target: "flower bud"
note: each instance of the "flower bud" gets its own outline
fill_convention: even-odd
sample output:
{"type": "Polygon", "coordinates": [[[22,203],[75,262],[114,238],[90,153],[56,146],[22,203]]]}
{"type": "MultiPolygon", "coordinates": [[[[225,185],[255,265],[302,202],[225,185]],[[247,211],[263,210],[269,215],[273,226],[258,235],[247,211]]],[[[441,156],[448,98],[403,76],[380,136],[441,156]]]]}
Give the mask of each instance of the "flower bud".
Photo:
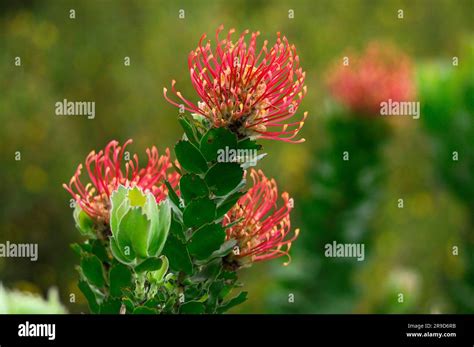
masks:
{"type": "Polygon", "coordinates": [[[75,208],[73,215],[76,225],[77,229],[79,230],[82,235],[91,238],[96,238],[96,235],[94,231],[94,222],[78,204],[75,208]]]}
{"type": "Polygon", "coordinates": [[[144,193],[139,187],[129,188],[120,185],[117,190],[112,193],[111,200],[111,206],[110,223],[112,234],[110,241],[111,249],[115,258],[124,264],[136,266],[146,259],[159,256],[163,248],[167,238],[170,227],[171,219],[171,211],[169,203],[166,199],[158,205],[155,198],[151,192],[144,193]]]}

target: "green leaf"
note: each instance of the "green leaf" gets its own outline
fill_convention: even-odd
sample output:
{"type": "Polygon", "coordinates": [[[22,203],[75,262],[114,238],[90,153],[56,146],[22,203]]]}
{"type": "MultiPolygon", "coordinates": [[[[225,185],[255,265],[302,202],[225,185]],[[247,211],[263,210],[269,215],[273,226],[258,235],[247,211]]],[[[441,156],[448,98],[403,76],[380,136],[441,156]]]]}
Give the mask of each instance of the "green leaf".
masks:
{"type": "Polygon", "coordinates": [[[154,309],[155,308],[160,304],[160,300],[156,297],[155,297],[146,301],[143,306],[154,309]]]}
{"type": "Polygon", "coordinates": [[[81,248],[83,252],[88,253],[93,253],[92,250],[92,246],[90,242],[88,241],[85,242],[78,245],[81,247],[81,248]]]}
{"type": "Polygon", "coordinates": [[[205,177],[206,182],[211,191],[212,191],[218,196],[223,196],[227,194],[236,188],[243,179],[243,170],[238,163],[217,163],[208,171],[205,177]]]}
{"type": "Polygon", "coordinates": [[[170,263],[170,268],[175,271],[182,271],[188,274],[192,274],[193,270],[193,266],[187,249],[185,245],[177,238],[172,234],[170,234],[163,250],[163,254],[169,259],[170,263]]]}
{"type": "Polygon", "coordinates": [[[219,280],[214,282],[213,282],[209,288],[209,297],[206,303],[206,313],[215,313],[215,312],[219,298],[219,293],[224,289],[225,285],[223,280],[219,280]]]}
{"type": "MultiPolygon", "coordinates": [[[[199,298],[206,294],[206,291],[202,288],[201,284],[190,283],[192,282],[186,280],[186,284],[184,288],[184,293],[185,298],[199,298]]],[[[197,299],[193,301],[197,301],[201,302],[202,301],[197,299]]]]}
{"type": "Polygon", "coordinates": [[[73,213],[73,216],[76,223],[76,226],[82,235],[90,238],[94,238],[96,237],[94,229],[94,223],[92,219],[78,206],[77,205],[73,213]]]}
{"type": "Polygon", "coordinates": [[[171,185],[168,180],[165,180],[165,184],[168,190],[168,195],[171,202],[175,205],[177,209],[180,209],[180,200],[177,194],[171,185]]]}
{"type": "Polygon", "coordinates": [[[139,265],[135,267],[135,272],[139,273],[147,271],[155,271],[160,269],[163,264],[163,263],[162,259],[158,258],[149,258],[143,262],[139,265]]]}
{"type": "Polygon", "coordinates": [[[247,139],[240,141],[239,141],[237,145],[238,149],[244,149],[259,150],[263,147],[255,141],[248,138],[247,139]]]}
{"type": "Polygon", "coordinates": [[[177,118],[179,119],[178,120],[185,133],[187,138],[191,142],[195,145],[199,145],[197,134],[194,128],[187,118],[183,117],[185,116],[181,116],[177,118]]]}
{"type": "MultiPolygon", "coordinates": [[[[111,252],[114,258],[120,262],[128,265],[132,264],[135,258],[130,256],[123,253],[127,250],[122,250],[118,244],[114,236],[110,237],[110,246],[111,252]]],[[[129,246],[130,252],[134,252],[133,251],[129,246]]]]}
{"type": "Polygon", "coordinates": [[[220,292],[218,294],[218,298],[219,300],[223,300],[225,299],[227,295],[229,295],[234,288],[235,288],[234,284],[225,283],[224,281],[225,285],[222,288],[220,292]]]}
{"type": "Polygon", "coordinates": [[[185,234],[184,233],[182,224],[177,220],[176,219],[176,215],[173,215],[173,217],[171,221],[170,229],[170,233],[171,233],[176,237],[182,241],[185,242],[186,240],[185,234]]]}
{"type": "Polygon", "coordinates": [[[128,210],[130,206],[127,196],[128,190],[122,185],[120,185],[117,190],[113,192],[110,199],[111,203],[110,221],[111,231],[115,234],[118,230],[118,225],[120,221],[125,214],[128,210]]]}
{"type": "Polygon", "coordinates": [[[150,270],[147,274],[147,278],[149,282],[154,283],[161,283],[169,268],[169,262],[167,257],[166,256],[162,256],[159,258],[163,261],[162,262],[160,267],[154,270],[150,270]]]}
{"type": "Polygon", "coordinates": [[[201,260],[209,258],[213,252],[219,249],[224,242],[226,235],[224,230],[221,225],[217,224],[209,224],[196,231],[192,237],[188,246],[189,252],[197,258],[201,260]]]}
{"type": "Polygon", "coordinates": [[[192,282],[196,283],[207,282],[211,283],[215,281],[215,280],[219,275],[220,272],[222,268],[222,263],[220,259],[217,259],[201,267],[199,272],[195,273],[190,279],[192,282]]]}
{"type": "Polygon", "coordinates": [[[103,302],[100,306],[100,314],[116,314],[120,313],[121,303],[121,301],[117,299],[110,298],[103,302]]]}
{"type": "Polygon", "coordinates": [[[216,204],[207,197],[206,197],[193,200],[187,205],[183,213],[183,220],[185,225],[189,227],[198,227],[213,221],[215,217],[216,213],[216,204]]]}
{"type": "Polygon", "coordinates": [[[155,314],[157,313],[156,310],[153,309],[145,306],[139,306],[134,309],[133,314],[155,314]]]}
{"type": "Polygon", "coordinates": [[[219,218],[225,215],[238,201],[245,193],[246,192],[242,192],[238,191],[228,196],[222,201],[219,203],[216,212],[216,218],[219,218]]]}
{"type": "Polygon", "coordinates": [[[218,314],[219,313],[223,313],[232,308],[246,301],[248,292],[240,292],[238,296],[235,297],[217,309],[218,314]]]}
{"type": "Polygon", "coordinates": [[[219,277],[225,280],[237,281],[237,273],[233,271],[222,271],[219,277]]]}
{"type": "Polygon", "coordinates": [[[188,202],[195,198],[204,197],[209,195],[209,190],[204,180],[195,174],[186,174],[180,178],[180,191],[183,198],[188,202]]]}
{"type": "Polygon", "coordinates": [[[125,305],[125,312],[128,313],[132,313],[134,309],[134,304],[132,300],[129,298],[125,297],[123,298],[122,299],[122,304],[125,305]]]}
{"type": "Polygon", "coordinates": [[[232,239],[225,241],[222,245],[207,258],[203,260],[199,260],[195,262],[198,265],[204,264],[215,258],[223,258],[232,252],[234,248],[237,244],[237,240],[233,239],[232,239]]]}
{"type": "Polygon", "coordinates": [[[200,144],[201,152],[208,162],[214,161],[218,158],[219,151],[225,151],[227,146],[227,149],[236,149],[237,145],[237,139],[236,135],[229,130],[225,128],[211,128],[202,138],[200,144]]]}
{"type": "Polygon", "coordinates": [[[91,242],[92,248],[92,253],[96,255],[101,261],[106,263],[110,262],[110,260],[106,250],[105,246],[102,241],[98,240],[92,240],[92,244],[91,242]]]}
{"type": "Polygon", "coordinates": [[[128,287],[132,287],[132,273],[129,267],[119,263],[111,268],[109,273],[110,287],[110,294],[114,297],[118,297],[122,296],[122,289],[128,287]]]}
{"type": "Polygon", "coordinates": [[[153,195],[149,194],[147,198],[148,200],[145,207],[151,220],[151,223],[148,235],[148,241],[147,256],[156,257],[160,255],[167,239],[171,223],[171,207],[168,199],[164,200],[158,205],[153,195]]]}
{"type": "Polygon", "coordinates": [[[222,258],[226,256],[231,253],[237,242],[235,239],[230,239],[222,244],[219,249],[215,251],[211,254],[211,258],[222,258]]]}
{"type": "Polygon", "coordinates": [[[207,164],[205,159],[197,148],[188,141],[179,141],[175,146],[175,153],[178,160],[182,167],[186,170],[192,173],[202,174],[206,172],[208,168],[207,164]]]}
{"type": "Polygon", "coordinates": [[[205,308],[203,304],[199,302],[195,301],[191,301],[184,304],[180,306],[180,311],[178,311],[182,314],[202,314],[205,312],[205,308]]]}
{"type": "Polygon", "coordinates": [[[144,215],[142,209],[138,207],[131,207],[122,218],[118,227],[118,233],[116,233],[116,239],[119,247],[127,258],[126,247],[130,247],[130,257],[128,258],[134,259],[136,255],[141,258],[147,258],[147,252],[148,230],[150,227],[150,223],[146,215],[144,215]]]}
{"type": "Polygon", "coordinates": [[[78,287],[81,291],[86,299],[88,303],[89,308],[92,314],[93,313],[98,313],[99,311],[99,306],[97,302],[96,297],[94,293],[87,282],[82,280],[78,282],[78,287]]]}
{"type": "Polygon", "coordinates": [[[94,255],[88,255],[83,257],[81,261],[81,267],[85,277],[87,278],[88,282],[95,286],[99,288],[103,287],[105,283],[103,269],[102,264],[98,257],[94,255]]]}
{"type": "Polygon", "coordinates": [[[81,256],[83,251],[81,246],[77,243],[74,243],[70,245],[71,248],[74,252],[75,253],[80,256],[81,256]]]}

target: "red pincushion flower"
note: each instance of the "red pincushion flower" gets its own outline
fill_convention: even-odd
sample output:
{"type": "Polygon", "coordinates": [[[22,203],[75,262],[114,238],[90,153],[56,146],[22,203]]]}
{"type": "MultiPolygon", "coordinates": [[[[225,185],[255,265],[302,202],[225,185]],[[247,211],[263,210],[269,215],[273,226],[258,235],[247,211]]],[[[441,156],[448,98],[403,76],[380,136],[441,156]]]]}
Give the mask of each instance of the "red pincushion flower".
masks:
{"type": "Polygon", "coordinates": [[[98,153],[92,150],[86,159],[85,164],[91,182],[84,186],[80,179],[83,164],[79,165],[74,175],[70,180],[69,185],[63,184],[64,188],[71,193],[80,207],[97,223],[107,225],[109,221],[110,203],[109,199],[112,193],[120,185],[131,187],[137,186],[144,191],[151,191],[158,203],[167,197],[167,189],[163,181],[167,179],[173,187],[177,185],[179,180],[179,174],[175,172],[166,173],[172,166],[169,149],[167,149],[164,155],[160,156],[156,148],[147,149],[148,162],[146,166],[140,169],[137,153],[133,155],[133,159],[126,162],[124,170],[122,166],[122,159],[124,155],[126,146],[133,142],[130,138],[122,147],[117,141],[110,141],[105,148],[98,153]]]}
{"type": "Polygon", "coordinates": [[[361,56],[349,56],[349,66],[343,66],[339,64],[330,72],[328,80],[329,89],[335,98],[344,104],[354,112],[372,115],[379,114],[381,102],[391,99],[394,101],[407,101],[414,96],[415,92],[411,62],[409,58],[392,47],[388,46],[383,46],[376,43],[372,43],[361,56]]]}
{"type": "MultiPolygon", "coordinates": [[[[276,258],[282,256],[288,256],[291,260],[289,253],[292,242],[298,237],[299,229],[295,230],[293,235],[291,235],[290,213],[293,207],[292,201],[285,191],[281,196],[284,202],[282,207],[277,207],[278,191],[275,179],[268,179],[261,170],[257,171],[252,169],[250,174],[254,184],[249,190],[225,216],[223,222],[223,226],[231,225],[226,228],[227,240],[234,239],[238,241],[239,253],[232,253],[232,258],[236,260],[240,266],[248,261],[256,262],[276,258]]],[[[283,264],[288,265],[289,261],[283,264]]]]}
{"type": "Polygon", "coordinates": [[[181,107],[195,114],[199,114],[207,118],[214,127],[227,127],[242,137],[259,137],[290,142],[301,142],[305,139],[297,141],[293,140],[302,127],[307,113],[298,121],[288,121],[293,119],[296,111],[306,93],[305,74],[299,66],[299,59],[294,45],[290,45],[285,37],[281,38],[279,33],[275,44],[269,50],[267,41],[263,42],[263,47],[257,52],[257,37],[259,32],[252,33],[248,45],[245,40],[249,31],[243,32],[237,42],[230,41],[235,30],[231,29],[225,39],[219,39],[219,33],[224,29],[221,25],[216,32],[216,47],[212,50],[210,42],[203,44],[206,34],[201,37],[198,48],[190,53],[188,63],[192,83],[202,101],[195,105],[183,97],[180,92],[175,90],[175,81],[172,82],[172,91],[183,103],[178,103],[168,98],[166,88],[164,88],[164,95],[167,101],[176,106],[181,107]]]}

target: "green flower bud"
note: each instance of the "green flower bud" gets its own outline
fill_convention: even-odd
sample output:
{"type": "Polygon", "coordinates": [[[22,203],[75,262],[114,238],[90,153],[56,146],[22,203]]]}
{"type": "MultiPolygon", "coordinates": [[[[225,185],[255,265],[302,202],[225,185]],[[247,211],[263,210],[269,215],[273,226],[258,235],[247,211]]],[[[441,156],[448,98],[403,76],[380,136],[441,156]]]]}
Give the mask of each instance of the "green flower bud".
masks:
{"type": "Polygon", "coordinates": [[[96,235],[94,231],[94,223],[92,219],[77,205],[73,213],[73,215],[76,225],[77,228],[83,236],[85,236],[89,238],[96,238],[96,235]]]}
{"type": "Polygon", "coordinates": [[[158,205],[155,198],[151,192],[143,193],[138,187],[128,188],[120,185],[117,190],[111,194],[111,205],[110,224],[112,235],[110,242],[112,252],[115,258],[124,264],[136,266],[146,259],[159,256],[166,242],[171,222],[171,211],[169,201],[165,200],[158,205]]]}

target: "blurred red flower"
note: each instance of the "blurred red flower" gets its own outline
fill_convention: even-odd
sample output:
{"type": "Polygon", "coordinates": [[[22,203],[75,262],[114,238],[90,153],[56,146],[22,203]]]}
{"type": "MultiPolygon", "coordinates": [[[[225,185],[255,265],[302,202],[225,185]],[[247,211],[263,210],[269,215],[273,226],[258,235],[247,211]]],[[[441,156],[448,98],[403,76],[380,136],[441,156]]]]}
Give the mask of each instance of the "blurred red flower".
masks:
{"type": "Polygon", "coordinates": [[[327,83],[334,98],[348,107],[351,111],[367,115],[379,115],[381,102],[390,100],[395,101],[406,101],[415,96],[415,89],[413,77],[412,65],[409,57],[403,54],[393,47],[376,43],[371,43],[362,55],[348,55],[350,63],[346,66],[339,63],[330,71],[327,83]]]}

